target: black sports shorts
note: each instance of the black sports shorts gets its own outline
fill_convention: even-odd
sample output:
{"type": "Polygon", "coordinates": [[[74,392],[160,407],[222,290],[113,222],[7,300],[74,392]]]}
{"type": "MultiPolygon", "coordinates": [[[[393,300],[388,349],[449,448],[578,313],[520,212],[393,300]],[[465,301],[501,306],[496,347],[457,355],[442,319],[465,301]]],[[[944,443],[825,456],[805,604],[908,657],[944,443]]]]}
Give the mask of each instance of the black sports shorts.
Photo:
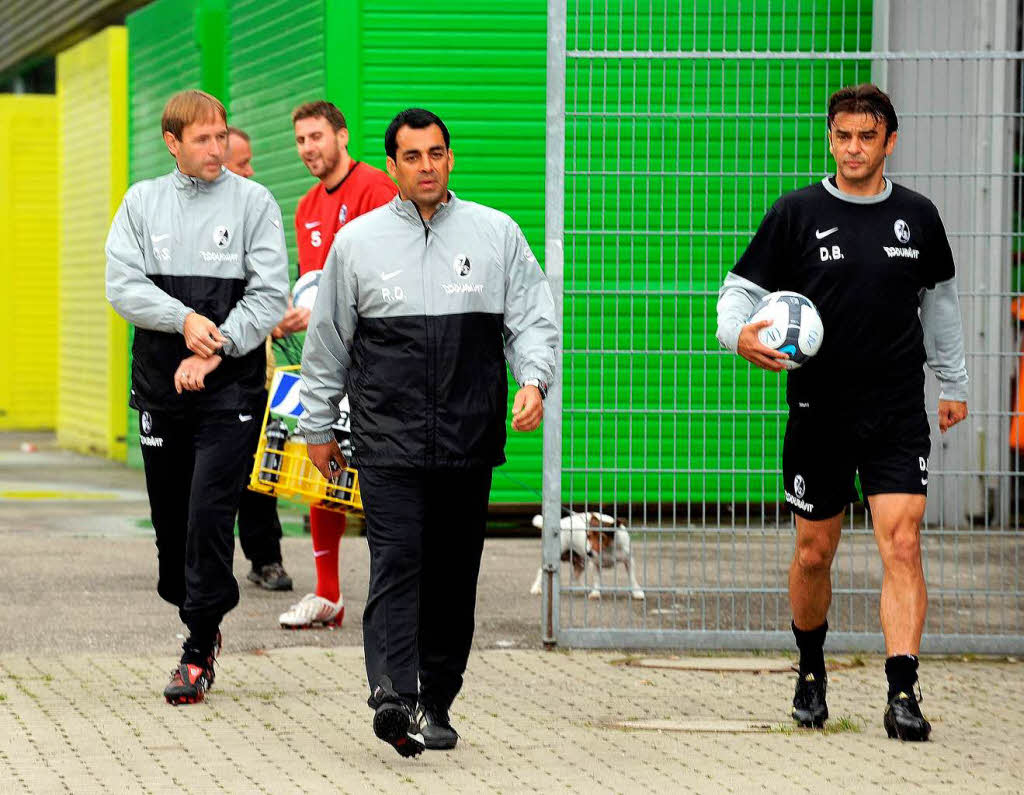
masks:
{"type": "Polygon", "coordinates": [[[928,460],[930,452],[930,431],[927,416],[922,408],[870,416],[842,415],[815,408],[791,408],[785,434],[783,454],[784,489],[786,501],[796,514],[811,520],[823,520],[841,513],[847,504],[858,500],[854,476],[859,472],[864,498],[876,494],[899,493],[927,494],[928,460]]]}

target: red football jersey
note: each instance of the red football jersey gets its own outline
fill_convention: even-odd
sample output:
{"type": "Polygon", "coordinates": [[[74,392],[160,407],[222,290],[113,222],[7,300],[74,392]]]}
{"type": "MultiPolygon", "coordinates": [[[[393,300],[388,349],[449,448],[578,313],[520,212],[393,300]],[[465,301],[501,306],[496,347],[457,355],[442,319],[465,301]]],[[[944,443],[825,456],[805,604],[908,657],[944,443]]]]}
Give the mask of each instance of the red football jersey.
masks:
{"type": "Polygon", "coordinates": [[[297,204],[295,219],[299,261],[299,274],[303,275],[312,270],[322,269],[336,232],[347,222],[390,201],[399,191],[386,173],[363,162],[354,161],[349,171],[336,188],[327,190],[322,182],[317,182],[297,204]]]}

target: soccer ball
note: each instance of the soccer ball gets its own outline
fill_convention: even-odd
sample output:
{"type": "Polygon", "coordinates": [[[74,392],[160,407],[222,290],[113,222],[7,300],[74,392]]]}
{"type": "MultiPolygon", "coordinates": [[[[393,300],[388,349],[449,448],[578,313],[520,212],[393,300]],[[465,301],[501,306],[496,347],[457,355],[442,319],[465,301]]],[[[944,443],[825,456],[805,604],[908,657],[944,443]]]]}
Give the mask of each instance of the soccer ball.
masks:
{"type": "Polygon", "coordinates": [[[315,302],[322,273],[322,270],[314,270],[306,273],[297,280],[292,291],[292,303],[294,307],[299,307],[312,309],[315,302]]]}
{"type": "Polygon", "coordinates": [[[779,361],[786,370],[796,369],[805,363],[819,351],[823,338],[823,326],[821,318],[813,302],[801,294],[787,291],[778,291],[766,295],[755,307],[747,322],[752,323],[771,319],[772,325],[759,329],[758,338],[763,345],[789,355],[789,359],[779,361]]]}

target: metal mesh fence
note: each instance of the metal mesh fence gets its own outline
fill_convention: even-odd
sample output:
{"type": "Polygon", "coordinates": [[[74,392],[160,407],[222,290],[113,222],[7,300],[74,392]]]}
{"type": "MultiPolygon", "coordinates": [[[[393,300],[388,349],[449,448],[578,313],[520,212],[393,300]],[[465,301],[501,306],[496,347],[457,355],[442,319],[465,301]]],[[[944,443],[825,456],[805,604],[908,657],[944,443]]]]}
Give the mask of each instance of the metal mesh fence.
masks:
{"type": "MultiPolygon", "coordinates": [[[[781,504],[781,440],[785,425],[784,377],[762,372],[720,348],[714,336],[717,289],[777,196],[834,172],[825,134],[824,112],[829,95],[840,86],[873,80],[891,92],[901,119],[900,139],[886,175],[932,198],[943,217],[958,266],[971,387],[969,419],[944,438],[933,432],[929,509],[923,544],[930,599],[925,650],[1024,649],[1020,466],[1016,452],[1016,372],[1021,355],[1015,270],[1021,203],[1021,100],[1016,3],[888,3],[866,0],[755,0],[713,4],[663,1],[571,0],[550,5],[548,207],[548,267],[564,312],[563,383],[548,405],[545,495],[545,568],[555,573],[563,546],[555,524],[565,510],[612,514],[627,524],[636,576],[646,598],[637,599],[621,564],[602,570],[598,600],[592,570],[578,583],[564,564],[546,594],[548,640],[578,645],[762,647],[792,645],[786,583],[794,536],[791,516],[781,504]]],[[[849,510],[834,567],[830,636],[837,647],[879,649],[878,596],[882,570],[868,517],[858,504],[849,510]]],[[[927,402],[935,426],[936,391],[930,375],[927,402]]],[[[870,374],[850,372],[848,389],[870,374]]]]}

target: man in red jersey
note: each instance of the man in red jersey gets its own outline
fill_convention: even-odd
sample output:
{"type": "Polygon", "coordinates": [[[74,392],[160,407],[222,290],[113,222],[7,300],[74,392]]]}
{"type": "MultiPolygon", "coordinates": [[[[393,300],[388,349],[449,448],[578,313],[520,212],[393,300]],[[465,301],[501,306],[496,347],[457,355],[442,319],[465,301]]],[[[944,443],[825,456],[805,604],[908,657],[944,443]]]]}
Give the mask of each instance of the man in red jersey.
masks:
{"type": "MultiPolygon", "coordinates": [[[[292,115],[298,154],[312,175],[319,180],[298,203],[295,220],[300,276],[310,271],[322,269],[336,233],[345,223],[390,201],[397,193],[397,188],[385,172],[353,159],[348,152],[349,133],[343,114],[332,103],[321,100],[300,105],[292,115]]],[[[339,580],[339,543],[346,526],[344,514],[315,507],[310,508],[311,529],[317,580],[315,592],[308,594],[279,617],[284,628],[307,628],[315,625],[340,626],[345,615],[339,580]]],[[[307,329],[310,313],[308,308],[290,307],[274,334],[278,337],[307,329]]]]}

